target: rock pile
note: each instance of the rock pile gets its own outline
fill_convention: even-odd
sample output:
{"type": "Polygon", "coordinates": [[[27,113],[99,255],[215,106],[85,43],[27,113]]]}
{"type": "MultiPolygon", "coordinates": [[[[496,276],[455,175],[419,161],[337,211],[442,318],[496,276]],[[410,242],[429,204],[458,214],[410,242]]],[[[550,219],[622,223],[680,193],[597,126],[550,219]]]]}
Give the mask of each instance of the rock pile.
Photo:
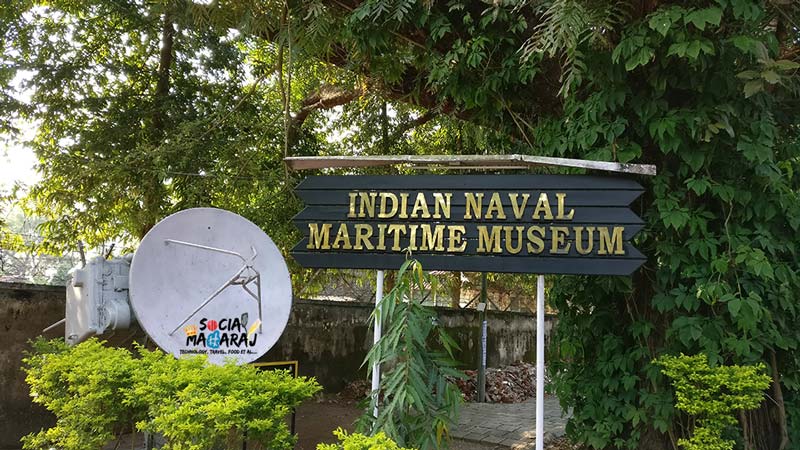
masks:
{"type": "MultiPolygon", "coordinates": [[[[535,396],[535,365],[527,363],[519,362],[512,365],[496,368],[487,368],[486,375],[486,401],[494,403],[518,403],[535,396]]],[[[472,402],[477,401],[477,370],[466,370],[467,379],[461,380],[454,380],[462,392],[465,400],[472,402]]]]}
{"type": "Polygon", "coordinates": [[[369,397],[371,390],[371,380],[357,380],[348,384],[338,395],[341,400],[357,402],[361,401],[369,397]]]}
{"type": "MultiPolygon", "coordinates": [[[[495,368],[487,368],[486,381],[486,401],[492,403],[518,403],[535,396],[535,365],[527,363],[519,362],[511,365],[495,368]]],[[[348,384],[337,396],[339,401],[352,402],[358,402],[369,396],[370,390],[370,380],[357,380],[348,384]]],[[[477,401],[477,370],[465,370],[466,379],[450,380],[456,384],[461,391],[465,401],[472,402],[477,401]]]]}

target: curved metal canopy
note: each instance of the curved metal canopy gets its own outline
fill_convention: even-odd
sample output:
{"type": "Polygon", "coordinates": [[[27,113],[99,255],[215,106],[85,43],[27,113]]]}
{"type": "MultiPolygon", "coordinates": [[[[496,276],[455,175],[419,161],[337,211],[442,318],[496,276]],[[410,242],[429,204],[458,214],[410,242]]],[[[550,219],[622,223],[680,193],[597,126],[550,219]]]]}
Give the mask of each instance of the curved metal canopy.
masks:
{"type": "Polygon", "coordinates": [[[519,169],[538,166],[552,166],[577,168],[643,175],[656,175],[656,166],[647,164],[635,164],[527,155],[512,154],[510,155],[393,155],[371,156],[310,156],[288,157],[284,159],[287,165],[293,170],[304,170],[336,168],[375,167],[398,165],[408,165],[419,168],[460,169],[519,169]]]}

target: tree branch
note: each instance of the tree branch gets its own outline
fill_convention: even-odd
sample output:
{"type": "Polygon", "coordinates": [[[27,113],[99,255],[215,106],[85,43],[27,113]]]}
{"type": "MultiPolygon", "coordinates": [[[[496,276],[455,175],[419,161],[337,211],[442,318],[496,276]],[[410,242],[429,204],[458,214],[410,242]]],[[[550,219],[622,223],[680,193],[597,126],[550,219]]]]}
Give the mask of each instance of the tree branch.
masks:
{"type": "Polygon", "coordinates": [[[396,142],[400,140],[405,133],[415,128],[424,124],[437,117],[438,113],[432,110],[429,110],[415,119],[397,127],[394,131],[392,135],[388,142],[396,142]]]}
{"type": "Polygon", "coordinates": [[[297,129],[301,127],[309,115],[316,110],[325,110],[346,104],[361,96],[365,93],[366,89],[362,87],[354,90],[344,90],[338,87],[327,85],[323,85],[313,94],[302,101],[301,107],[294,115],[292,119],[292,127],[297,129]]]}
{"type": "Polygon", "coordinates": [[[295,142],[298,132],[310,114],[318,110],[327,110],[350,102],[363,95],[367,91],[364,87],[353,90],[345,90],[339,87],[327,85],[323,85],[313,94],[302,101],[300,109],[296,112],[288,124],[287,133],[287,139],[290,144],[295,142]]]}
{"type": "Polygon", "coordinates": [[[164,104],[169,94],[170,86],[170,72],[173,60],[173,52],[175,29],[173,23],[172,13],[168,11],[164,14],[162,32],[162,38],[155,94],[154,99],[156,103],[153,115],[153,134],[156,135],[162,133],[164,129],[164,104]]]}

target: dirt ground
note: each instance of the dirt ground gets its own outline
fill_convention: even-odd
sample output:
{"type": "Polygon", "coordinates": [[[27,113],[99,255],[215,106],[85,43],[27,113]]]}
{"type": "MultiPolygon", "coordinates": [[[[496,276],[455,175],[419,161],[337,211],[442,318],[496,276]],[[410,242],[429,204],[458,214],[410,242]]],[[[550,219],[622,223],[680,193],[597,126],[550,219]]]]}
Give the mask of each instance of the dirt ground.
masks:
{"type": "MultiPolygon", "coordinates": [[[[315,450],[318,443],[336,443],[336,437],[331,433],[339,427],[353,432],[355,420],[361,415],[361,410],[354,403],[344,402],[310,401],[300,406],[296,412],[296,432],[298,436],[298,442],[294,450],[315,450]]],[[[144,445],[142,434],[125,435],[120,443],[115,442],[107,446],[105,450],[130,449],[142,449],[144,445]]],[[[508,450],[507,447],[477,443],[459,440],[452,440],[449,450],[508,450]]],[[[573,450],[573,448],[564,441],[545,446],[546,450],[573,450]]]]}
{"type": "Polygon", "coordinates": [[[295,450],[316,450],[316,443],[334,443],[337,439],[331,432],[340,427],[352,432],[354,422],[361,414],[361,410],[352,404],[344,403],[320,403],[311,401],[301,405],[296,412],[296,432],[298,436],[298,441],[295,450]]]}
{"type": "MultiPolygon", "coordinates": [[[[316,443],[332,443],[337,441],[331,432],[340,427],[352,432],[354,422],[361,415],[361,410],[353,403],[340,403],[318,402],[311,401],[301,405],[296,411],[296,431],[298,435],[298,441],[295,450],[316,450],[316,443]]],[[[460,440],[452,440],[450,450],[507,450],[507,447],[476,443],[460,440]]],[[[572,448],[561,442],[545,447],[550,450],[572,448]]]]}

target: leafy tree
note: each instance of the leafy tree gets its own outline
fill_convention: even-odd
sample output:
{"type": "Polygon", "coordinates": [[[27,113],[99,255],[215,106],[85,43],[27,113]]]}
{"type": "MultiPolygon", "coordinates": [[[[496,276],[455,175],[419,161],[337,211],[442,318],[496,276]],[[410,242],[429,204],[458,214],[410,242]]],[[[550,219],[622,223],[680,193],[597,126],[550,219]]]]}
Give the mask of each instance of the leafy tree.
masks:
{"type": "Polygon", "coordinates": [[[8,200],[4,201],[0,197],[0,280],[18,282],[25,282],[54,285],[64,285],[68,271],[78,263],[78,258],[72,253],[53,255],[41,251],[41,238],[35,228],[41,221],[34,218],[26,217],[19,208],[15,206],[8,200]]]}
{"type": "Polygon", "coordinates": [[[494,129],[506,142],[495,150],[629,162],[656,163],[660,175],[644,181],[649,193],[635,205],[648,223],[637,243],[651,259],[633,278],[564,277],[557,280],[551,294],[561,314],[555,341],[564,358],[555,364],[555,387],[563,402],[575,410],[568,431],[573,438],[594,447],[676,446],[688,419],[671,408],[669,386],[650,361],[661,353],[707,353],[712,364],[766,362],[773,376],[773,402],[740,418],[749,446],[786,449],[792,424],[800,420],[795,295],[800,283],[796,239],[800,221],[797,172],[798,156],[798,11],[796,3],[746,0],[621,2],[557,1],[539,3],[450,1],[441,3],[381,0],[332,2],[312,1],[292,4],[289,26],[306,53],[379,81],[381,95],[494,129]]]}
{"type": "Polygon", "coordinates": [[[8,221],[8,214],[7,210],[10,210],[8,197],[0,191],[0,248],[16,248],[20,243],[19,237],[12,234],[8,221]]]}
{"type": "Polygon", "coordinates": [[[30,103],[5,110],[38,124],[38,134],[30,143],[41,162],[42,180],[31,192],[30,213],[46,218],[42,231],[55,251],[83,240],[91,247],[115,240],[130,244],[141,238],[155,222],[172,212],[192,206],[224,205],[274,230],[275,238],[285,246],[292,231],[286,219],[296,210],[297,201],[286,194],[289,187],[281,161],[283,142],[280,97],[265,81],[274,75],[276,51],[268,45],[249,42],[233,32],[222,34],[185,25],[191,19],[178,3],[82,1],[59,1],[46,3],[14,1],[7,6],[22,11],[17,17],[4,17],[4,62],[27,76],[20,89],[30,94],[30,103]]]}
{"type": "MultiPolygon", "coordinates": [[[[552,365],[556,393],[574,412],[567,433],[594,448],[676,447],[690,419],[672,408],[669,383],[650,362],[661,354],[706,353],[711,365],[766,363],[773,378],[770,402],[739,418],[745,446],[780,450],[800,441],[800,388],[796,293],[800,287],[797,240],[800,217],[798,193],[798,65],[800,61],[800,14],[797,3],[784,0],[657,0],[612,2],[607,0],[477,1],[416,2],[408,0],[304,0],[289,3],[236,0],[190,3],[49,2],[43,11],[16,0],[7,7],[27,14],[3,15],[6,52],[20,68],[41,67],[34,78],[38,95],[27,108],[1,105],[42,121],[42,132],[35,142],[53,193],[35,198],[53,212],[51,230],[79,229],[88,239],[100,225],[135,236],[185,198],[205,201],[204,192],[227,192],[220,197],[281,220],[258,223],[281,229],[289,216],[270,213],[294,208],[288,195],[232,195],[249,191],[252,180],[244,181],[241,191],[228,191],[224,179],[205,177],[196,191],[176,175],[173,187],[171,172],[236,174],[237,160],[227,143],[250,137],[242,125],[259,123],[273,145],[253,149],[252,158],[269,158],[271,171],[281,177],[280,157],[287,154],[410,152],[512,152],[656,164],[659,176],[642,180],[648,193],[634,205],[648,224],[636,243],[651,259],[631,278],[556,277],[549,295],[561,314],[554,341],[563,356],[552,365]],[[231,50],[221,67],[237,73],[222,82],[192,70],[191,57],[199,48],[232,49],[231,32],[281,69],[263,81],[284,96],[254,95],[237,107],[251,61],[231,50]],[[126,55],[122,29],[134,34],[131,74],[105,79],[106,86],[126,86],[118,100],[85,116],[98,82],[85,78],[111,63],[103,55],[126,55]],[[174,18],[176,49],[167,78],[158,62],[167,18],[174,18]],[[211,137],[202,135],[212,115],[195,113],[197,104],[241,118],[211,137]],[[110,154],[90,158],[105,170],[81,172],[72,183],[72,156],[101,149],[110,154]],[[67,19],[104,35],[104,39],[67,38],[67,19]],[[112,129],[127,137],[126,144],[90,145],[92,138],[112,129]],[[113,168],[125,168],[123,182],[101,185],[97,177],[113,168]],[[352,132],[346,146],[330,145],[324,130],[352,132]],[[109,191],[125,185],[133,199],[117,204],[109,191]],[[341,107],[341,120],[318,112],[341,107]],[[98,195],[76,194],[86,186],[97,186],[98,195]],[[157,88],[166,77],[170,83],[167,96],[157,88]],[[205,36],[215,44],[191,46],[205,36]],[[262,198],[276,199],[265,208],[257,206],[262,198]],[[250,115],[236,113],[251,102],[250,115]]],[[[71,236],[54,234],[63,243],[71,236]]]]}

